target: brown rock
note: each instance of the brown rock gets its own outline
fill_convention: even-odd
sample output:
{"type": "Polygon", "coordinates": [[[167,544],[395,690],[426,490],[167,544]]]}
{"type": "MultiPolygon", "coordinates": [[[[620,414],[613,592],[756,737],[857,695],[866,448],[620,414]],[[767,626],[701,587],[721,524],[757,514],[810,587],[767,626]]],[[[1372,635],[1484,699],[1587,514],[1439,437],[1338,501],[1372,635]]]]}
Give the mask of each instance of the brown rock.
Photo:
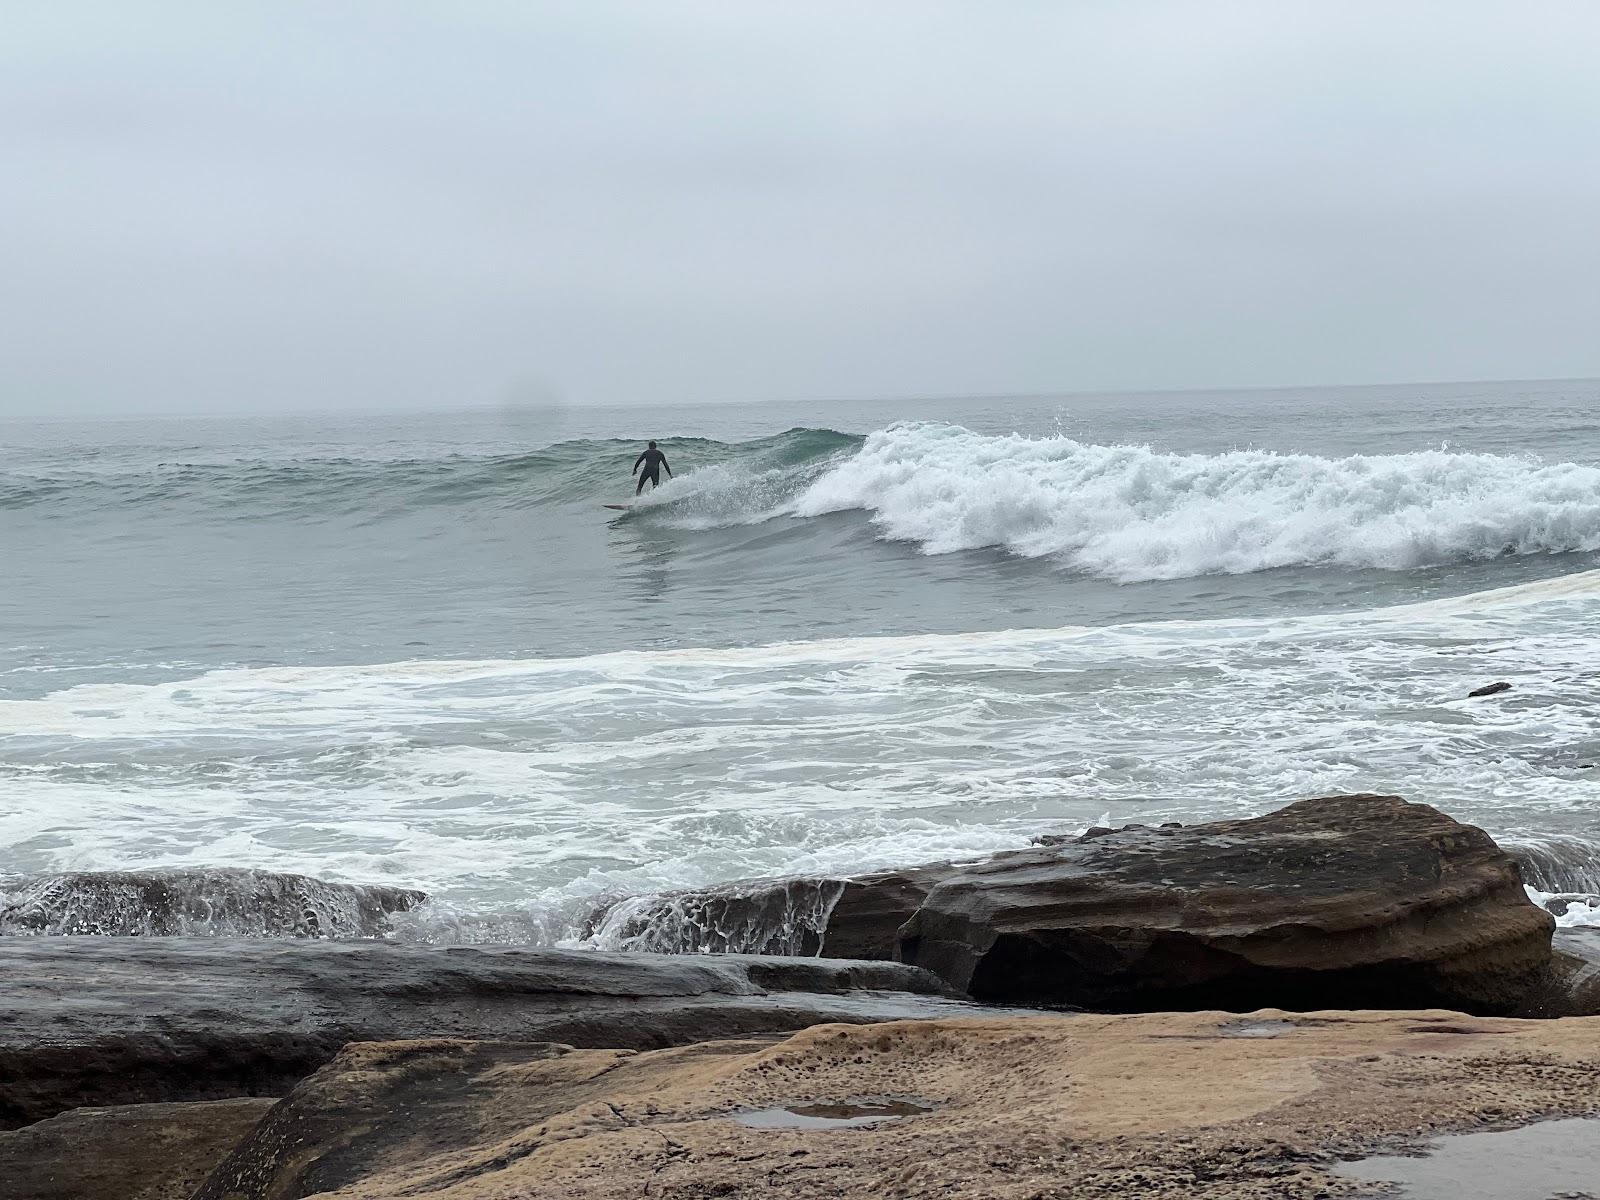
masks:
{"type": "Polygon", "coordinates": [[[617,946],[675,953],[715,950],[905,958],[988,1001],[1135,1011],[1164,1008],[1350,1005],[1425,1006],[1445,1003],[1479,1012],[1518,1012],[1547,964],[1550,919],[1526,901],[1514,864],[1482,831],[1396,797],[1350,796],[1304,801],[1258,819],[1187,826],[1095,828],[1080,836],[1044,835],[1034,849],[1003,853],[972,865],[941,864],[850,879],[753,880],[702,892],[630,899],[596,915],[595,924],[617,946]]]}
{"type": "Polygon", "coordinates": [[[255,1127],[274,1101],[249,1098],[198,1103],[137,1105],[92,1109],[77,1109],[16,1131],[0,1133],[0,1195],[7,1200],[187,1200],[227,1155],[255,1127]]]}
{"type": "Polygon", "coordinates": [[[1409,1013],[1205,1013],[950,1021],[812,1029],[780,1041],[720,1043],[637,1054],[449,1043],[354,1047],[296,1090],[210,1179],[196,1200],[394,1200],[619,1200],[623,1198],[821,1200],[825,1197],[1137,1198],[1146,1200],[1297,1200],[1373,1193],[1329,1173],[1334,1156],[1411,1142],[1437,1131],[1600,1110],[1594,1083],[1600,1062],[1591,1022],[1484,1019],[1429,1010],[1409,1013]],[[737,1114],[859,1107],[888,1100],[912,1102],[924,1112],[861,1127],[750,1127],[737,1114]]]}
{"type": "Polygon", "coordinates": [[[1351,796],[1303,801],[1258,818],[1169,829],[1128,829],[1088,841],[996,856],[939,882],[900,933],[899,954],[982,1000],[1008,1003],[1069,1004],[1105,1010],[1286,1007],[1455,1007],[1484,1014],[1517,1010],[1549,962],[1552,918],[1526,898],[1516,864],[1483,831],[1397,797],[1351,796]]]}

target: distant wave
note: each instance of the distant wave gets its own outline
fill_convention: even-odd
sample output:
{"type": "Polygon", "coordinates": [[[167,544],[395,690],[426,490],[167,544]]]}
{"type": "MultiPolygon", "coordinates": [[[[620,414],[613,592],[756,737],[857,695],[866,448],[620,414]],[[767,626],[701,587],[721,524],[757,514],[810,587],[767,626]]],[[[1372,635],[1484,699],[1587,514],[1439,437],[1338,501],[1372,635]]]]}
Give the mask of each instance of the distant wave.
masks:
{"type": "MultiPolygon", "coordinates": [[[[912,543],[929,555],[994,548],[1119,582],[1242,574],[1282,567],[1413,568],[1517,555],[1600,551],[1600,466],[1444,450],[1337,458],[1247,450],[1216,454],[1163,453],[1140,446],[980,434],[952,424],[896,424],[864,437],[828,429],[799,428],[743,443],[681,438],[664,443],[678,475],[623,518],[696,531],[852,512],[865,514],[883,539],[912,543]]],[[[630,491],[628,473],[639,442],[579,439],[522,454],[385,460],[347,457],[195,463],[35,474],[0,473],[0,508],[38,508],[49,514],[115,509],[208,521],[308,520],[338,517],[377,522],[443,507],[505,508],[585,506],[630,491]]]]}
{"type": "Polygon", "coordinates": [[[1053,557],[1075,570],[1121,581],[1245,573],[1295,565],[1399,569],[1502,556],[1600,550],[1600,467],[1516,457],[1436,451],[1338,458],[1247,450],[1212,455],[1161,453],[1143,447],[1088,444],[1061,437],[984,436],[952,425],[904,424],[873,433],[856,454],[827,471],[794,500],[788,511],[803,517],[849,510],[867,511],[885,538],[918,544],[929,555],[992,547],[1025,557],[1053,557]]]}
{"type": "MultiPolygon", "coordinates": [[[[482,505],[505,507],[590,502],[628,485],[628,471],[642,443],[612,439],[571,441],[520,454],[393,459],[340,456],[206,462],[172,462],[114,469],[62,469],[0,472],[0,509],[43,508],[53,513],[114,508],[198,513],[210,519],[253,520],[340,514],[377,517],[442,506],[482,505]]],[[[690,438],[664,442],[670,457],[681,463],[675,488],[688,509],[693,507],[696,489],[682,487],[689,466],[703,477],[696,488],[715,493],[718,479],[736,480],[747,489],[766,474],[799,487],[816,476],[803,469],[860,446],[862,437],[824,429],[796,428],[773,436],[739,443],[690,438]]]]}

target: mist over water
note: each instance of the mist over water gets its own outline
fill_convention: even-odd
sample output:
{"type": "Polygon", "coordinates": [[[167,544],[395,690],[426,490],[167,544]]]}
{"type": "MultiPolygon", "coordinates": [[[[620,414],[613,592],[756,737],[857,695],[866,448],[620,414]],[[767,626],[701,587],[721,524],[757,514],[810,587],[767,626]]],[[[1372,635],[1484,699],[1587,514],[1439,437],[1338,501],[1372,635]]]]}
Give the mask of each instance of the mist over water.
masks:
{"type": "Polygon", "coordinates": [[[1596,384],[1571,383],[840,406],[583,411],[394,419],[8,425],[0,452],[0,556],[15,565],[0,593],[0,873],[153,868],[255,868],[427,889],[436,902],[395,918],[404,937],[572,939],[598,899],[759,875],[856,871],[1015,847],[1034,834],[1099,823],[1238,817],[1326,791],[1398,791],[1552,855],[1544,883],[1589,879],[1600,744],[1590,678],[1600,657],[1600,437],[1596,384]],[[632,499],[628,468],[647,436],[661,439],[676,478],[621,515],[599,505],[632,499]],[[1503,678],[1511,693],[1467,701],[1469,689],[1503,678]]]}

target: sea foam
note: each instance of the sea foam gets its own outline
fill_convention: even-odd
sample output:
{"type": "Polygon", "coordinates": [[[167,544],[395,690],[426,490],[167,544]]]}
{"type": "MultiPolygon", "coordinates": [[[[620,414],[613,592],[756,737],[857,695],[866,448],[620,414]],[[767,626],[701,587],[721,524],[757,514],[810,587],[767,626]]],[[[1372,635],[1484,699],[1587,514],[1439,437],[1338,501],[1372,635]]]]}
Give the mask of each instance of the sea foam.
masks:
{"type": "Polygon", "coordinates": [[[1072,569],[1120,581],[1167,579],[1308,565],[1398,569],[1518,554],[1600,550],[1600,467],[1508,456],[1433,451],[1337,458],[1243,450],[1213,455],[1164,453],[1138,446],[1089,444],[1062,437],[986,436],[952,425],[902,424],[871,434],[857,453],[837,463],[795,498],[786,511],[802,517],[849,510],[865,510],[885,538],[914,543],[929,554],[996,547],[1025,557],[1054,557],[1072,569]]]}

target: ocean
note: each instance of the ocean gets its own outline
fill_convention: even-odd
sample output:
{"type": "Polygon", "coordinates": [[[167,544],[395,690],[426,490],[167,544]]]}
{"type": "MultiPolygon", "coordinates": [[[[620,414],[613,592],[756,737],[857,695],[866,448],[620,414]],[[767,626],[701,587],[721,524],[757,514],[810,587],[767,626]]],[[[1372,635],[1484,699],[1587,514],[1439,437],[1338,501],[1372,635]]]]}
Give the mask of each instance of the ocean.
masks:
{"type": "Polygon", "coordinates": [[[483,410],[400,415],[0,422],[0,893],[17,874],[234,866],[425,889],[433,901],[397,921],[397,938],[593,944],[583,919],[603,900],[763,875],[853,872],[983,854],[1088,825],[1235,818],[1327,792],[1388,791],[1435,805],[1519,849],[1539,890],[1600,892],[1600,382],[1568,381],[885,402],[483,410]],[[675,476],[633,509],[629,468],[647,438],[659,438],[675,476]],[[1469,690],[1500,680],[1510,692],[1469,700],[1469,690]]]}

